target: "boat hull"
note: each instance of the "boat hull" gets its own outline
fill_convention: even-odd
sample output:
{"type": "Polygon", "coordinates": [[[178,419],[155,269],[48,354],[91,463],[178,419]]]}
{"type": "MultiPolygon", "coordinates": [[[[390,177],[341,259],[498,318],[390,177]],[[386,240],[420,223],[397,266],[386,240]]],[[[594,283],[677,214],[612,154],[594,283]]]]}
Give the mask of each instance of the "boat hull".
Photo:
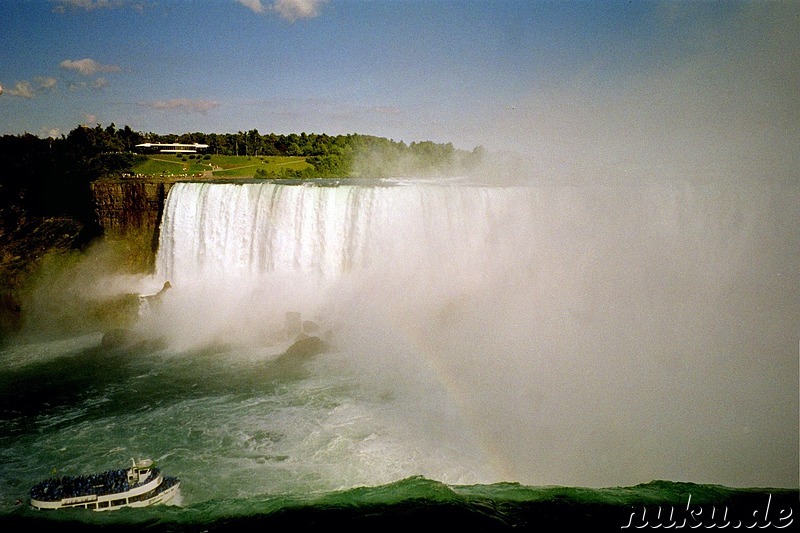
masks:
{"type": "Polygon", "coordinates": [[[78,494],[56,499],[46,499],[32,496],[30,502],[32,508],[38,510],[49,510],[79,508],[89,509],[97,511],[114,510],[126,507],[143,507],[174,502],[179,493],[180,481],[176,478],[163,476],[159,474],[154,478],[121,492],[92,493],[78,494]]]}

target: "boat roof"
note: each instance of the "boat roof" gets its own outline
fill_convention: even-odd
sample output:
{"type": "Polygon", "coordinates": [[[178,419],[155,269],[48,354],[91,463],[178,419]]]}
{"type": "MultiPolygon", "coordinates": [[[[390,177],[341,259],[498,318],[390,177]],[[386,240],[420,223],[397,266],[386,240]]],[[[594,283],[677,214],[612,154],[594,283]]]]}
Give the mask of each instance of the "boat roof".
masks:
{"type": "Polygon", "coordinates": [[[146,459],[142,459],[138,461],[133,460],[133,466],[139,468],[149,468],[153,466],[155,462],[151,459],[147,458],[146,459]]]}

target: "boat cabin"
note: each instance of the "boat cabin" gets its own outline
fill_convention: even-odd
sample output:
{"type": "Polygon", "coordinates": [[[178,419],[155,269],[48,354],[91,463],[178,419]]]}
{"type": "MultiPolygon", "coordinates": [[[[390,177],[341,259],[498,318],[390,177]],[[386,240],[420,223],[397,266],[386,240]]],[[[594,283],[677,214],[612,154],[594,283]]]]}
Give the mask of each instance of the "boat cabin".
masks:
{"type": "Polygon", "coordinates": [[[132,486],[144,481],[148,478],[153,466],[153,461],[150,459],[144,459],[137,462],[132,459],[132,467],[127,472],[128,483],[132,486]]]}

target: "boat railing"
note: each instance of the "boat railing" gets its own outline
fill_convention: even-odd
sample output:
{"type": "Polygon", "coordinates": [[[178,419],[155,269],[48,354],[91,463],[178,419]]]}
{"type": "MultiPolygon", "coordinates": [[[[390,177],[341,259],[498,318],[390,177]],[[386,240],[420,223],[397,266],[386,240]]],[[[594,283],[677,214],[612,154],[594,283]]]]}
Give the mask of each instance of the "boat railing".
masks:
{"type": "Polygon", "coordinates": [[[129,483],[127,470],[123,469],[106,471],[102,473],[82,476],[65,476],[57,478],[52,478],[35,485],[31,490],[31,498],[42,501],[56,501],[66,498],[74,498],[89,495],[101,496],[111,494],[126,492],[132,488],[146,484],[160,476],[158,470],[153,467],[148,474],[147,478],[136,483],[129,483]]]}

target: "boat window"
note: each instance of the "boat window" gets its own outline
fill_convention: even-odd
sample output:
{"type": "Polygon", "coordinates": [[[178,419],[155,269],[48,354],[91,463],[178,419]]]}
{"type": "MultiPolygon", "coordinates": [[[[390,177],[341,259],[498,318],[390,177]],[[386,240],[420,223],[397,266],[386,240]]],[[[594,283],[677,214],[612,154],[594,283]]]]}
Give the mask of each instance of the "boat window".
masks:
{"type": "Polygon", "coordinates": [[[109,502],[107,501],[103,501],[99,502],[99,507],[102,508],[106,508],[109,506],[109,502]]]}
{"type": "Polygon", "coordinates": [[[116,500],[112,500],[111,503],[112,506],[123,505],[127,504],[125,499],[118,499],[116,500]]]}

